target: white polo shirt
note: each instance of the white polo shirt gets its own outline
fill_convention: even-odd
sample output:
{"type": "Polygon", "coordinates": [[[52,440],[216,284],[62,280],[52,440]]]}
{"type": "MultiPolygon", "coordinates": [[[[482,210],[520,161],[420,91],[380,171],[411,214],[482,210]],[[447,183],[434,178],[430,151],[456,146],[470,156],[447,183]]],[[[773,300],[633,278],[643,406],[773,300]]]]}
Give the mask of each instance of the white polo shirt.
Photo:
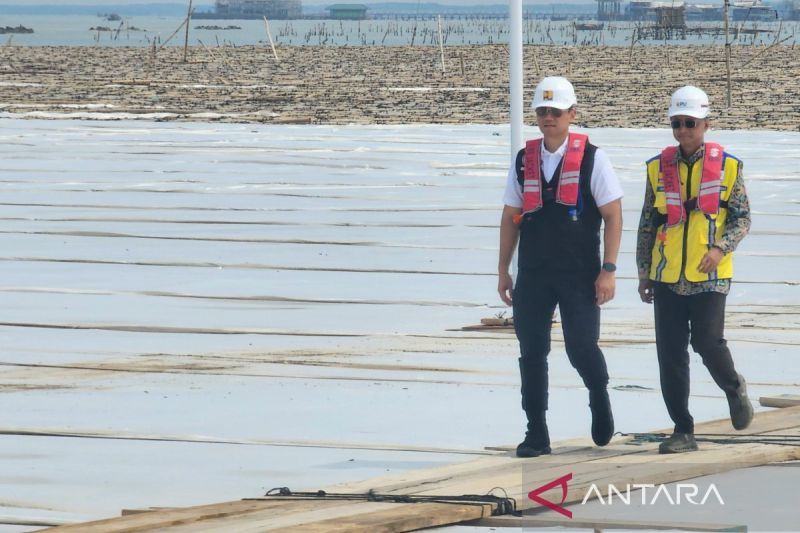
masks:
{"type": "MultiPolygon", "coordinates": [[[[600,207],[623,197],[623,192],[618,179],[608,157],[602,149],[598,148],[595,153],[595,157],[590,186],[591,192],[596,204],[600,207]]],[[[568,139],[554,152],[550,153],[542,142],[541,153],[543,176],[548,183],[553,179],[554,173],[565,153],[568,139]]],[[[521,208],[523,204],[522,188],[518,181],[515,166],[513,162],[508,174],[506,187],[503,199],[504,204],[512,207],[521,208]]]]}

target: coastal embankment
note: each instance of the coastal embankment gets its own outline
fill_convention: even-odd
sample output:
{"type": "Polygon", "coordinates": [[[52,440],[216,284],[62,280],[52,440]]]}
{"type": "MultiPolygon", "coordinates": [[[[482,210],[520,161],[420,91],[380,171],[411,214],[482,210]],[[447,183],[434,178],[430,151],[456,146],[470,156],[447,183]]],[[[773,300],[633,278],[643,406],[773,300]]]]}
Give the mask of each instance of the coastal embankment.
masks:
{"type": "MultiPolygon", "coordinates": [[[[319,124],[508,123],[508,49],[504,44],[444,47],[444,66],[438,47],[277,47],[277,61],[268,46],[190,46],[185,63],[182,48],[28,47],[8,45],[0,49],[0,109],[6,116],[104,118],[319,124]]],[[[800,56],[793,45],[732,46],[731,75],[731,107],[726,109],[727,81],[724,46],[525,46],[525,92],[527,101],[538,79],[546,75],[566,75],[575,83],[579,96],[578,124],[587,127],[665,127],[664,111],[670,94],[676,87],[690,83],[704,88],[712,98],[714,128],[800,130],[800,56]]]]}

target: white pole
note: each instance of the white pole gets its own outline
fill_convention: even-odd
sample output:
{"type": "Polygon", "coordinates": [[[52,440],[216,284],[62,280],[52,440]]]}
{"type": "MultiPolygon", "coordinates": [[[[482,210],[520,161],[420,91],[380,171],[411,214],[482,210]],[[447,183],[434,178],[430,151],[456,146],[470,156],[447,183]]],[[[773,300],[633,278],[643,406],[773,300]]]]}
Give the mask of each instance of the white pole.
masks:
{"type": "Polygon", "coordinates": [[[509,0],[510,16],[510,64],[509,68],[510,92],[510,116],[511,134],[510,143],[511,159],[513,163],[517,153],[523,146],[523,61],[522,38],[522,0],[509,0]]]}
{"type": "MultiPolygon", "coordinates": [[[[523,133],[523,60],[522,37],[522,0],[509,0],[510,50],[509,79],[510,101],[510,154],[511,164],[515,162],[517,152],[524,146],[523,133]]],[[[517,277],[517,257],[516,250],[512,260],[512,276],[515,284],[517,277]]]]}

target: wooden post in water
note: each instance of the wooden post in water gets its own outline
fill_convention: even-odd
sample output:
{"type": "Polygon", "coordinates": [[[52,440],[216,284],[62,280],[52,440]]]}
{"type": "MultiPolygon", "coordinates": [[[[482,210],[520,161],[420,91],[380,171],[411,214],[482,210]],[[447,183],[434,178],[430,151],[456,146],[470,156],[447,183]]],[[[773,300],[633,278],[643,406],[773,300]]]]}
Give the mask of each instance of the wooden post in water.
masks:
{"type": "Polygon", "coordinates": [[[724,0],[724,17],[725,39],[725,58],[727,81],[726,100],[727,108],[730,109],[731,105],[731,68],[730,64],[731,58],[731,45],[729,37],[729,0],[724,0]]]}
{"type": "Polygon", "coordinates": [[[271,48],[276,62],[279,62],[279,60],[274,44],[271,34],[269,24],[267,19],[264,15],[264,20],[266,31],[271,48]]]}
{"type": "Polygon", "coordinates": [[[444,74],[446,70],[445,67],[445,63],[443,47],[443,43],[441,23],[441,16],[439,15],[437,19],[438,23],[438,31],[440,50],[442,71],[444,74]]]}
{"type": "Polygon", "coordinates": [[[187,16],[186,21],[186,26],[185,37],[184,50],[183,61],[185,64],[188,60],[188,48],[189,30],[191,21],[192,9],[192,1],[194,0],[189,0],[189,4],[187,16]]]}

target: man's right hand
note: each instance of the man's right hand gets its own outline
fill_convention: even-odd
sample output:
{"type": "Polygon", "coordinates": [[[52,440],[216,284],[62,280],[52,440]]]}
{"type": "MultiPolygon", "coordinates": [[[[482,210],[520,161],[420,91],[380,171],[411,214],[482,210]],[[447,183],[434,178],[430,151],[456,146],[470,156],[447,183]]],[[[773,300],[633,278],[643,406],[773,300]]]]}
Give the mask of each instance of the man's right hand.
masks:
{"type": "Polygon", "coordinates": [[[642,301],[646,303],[651,304],[654,298],[653,293],[653,281],[649,279],[639,279],[638,292],[642,301]]]}
{"type": "Polygon", "coordinates": [[[507,305],[511,307],[512,303],[513,282],[512,278],[508,272],[504,272],[499,274],[498,288],[498,292],[502,301],[507,305]]]}

